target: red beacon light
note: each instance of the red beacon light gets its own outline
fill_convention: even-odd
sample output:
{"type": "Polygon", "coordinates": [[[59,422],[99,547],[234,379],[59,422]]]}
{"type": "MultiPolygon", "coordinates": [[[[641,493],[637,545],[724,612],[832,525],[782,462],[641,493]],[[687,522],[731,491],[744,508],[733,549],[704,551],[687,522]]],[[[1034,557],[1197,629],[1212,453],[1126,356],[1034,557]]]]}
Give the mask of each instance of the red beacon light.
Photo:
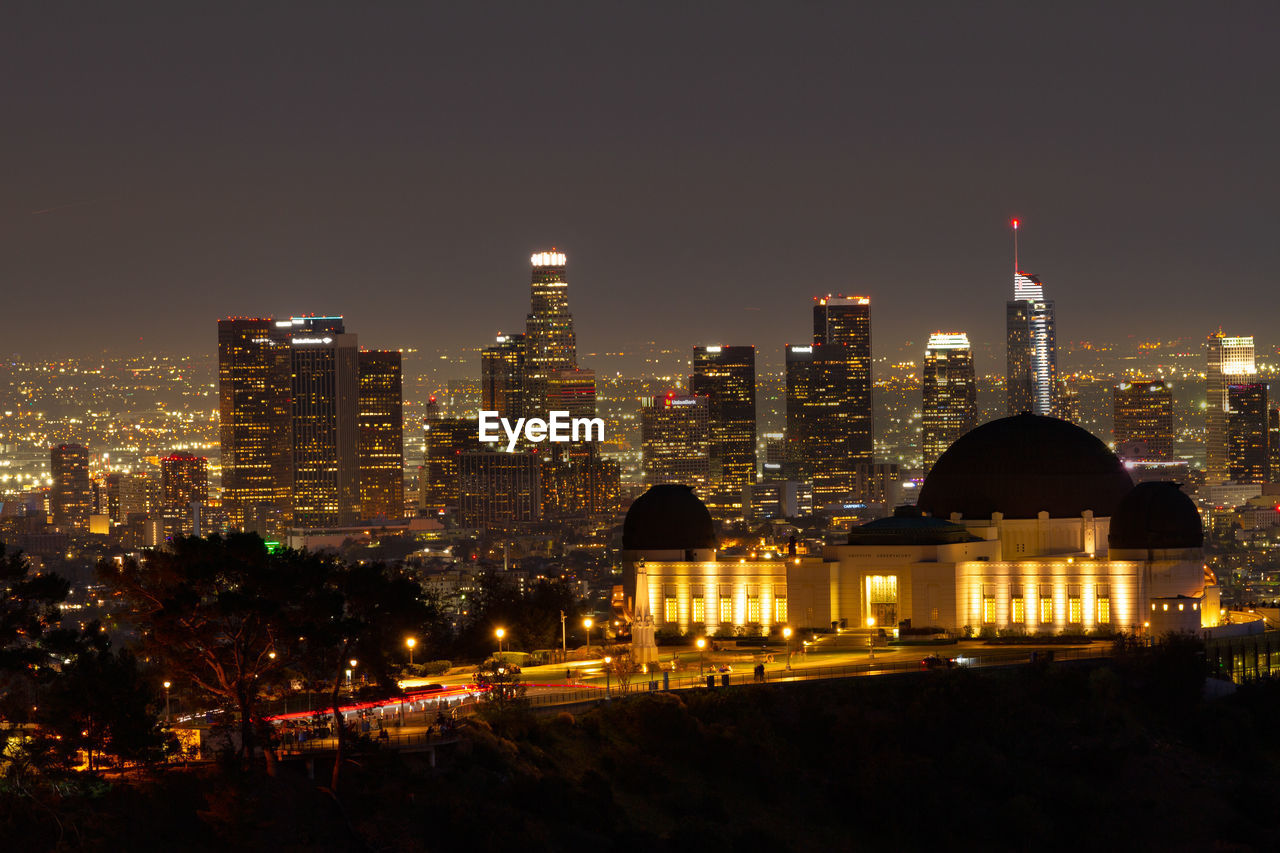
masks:
{"type": "Polygon", "coordinates": [[[1016,218],[1011,220],[1012,229],[1017,230],[1020,224],[1020,220],[1016,218]]]}

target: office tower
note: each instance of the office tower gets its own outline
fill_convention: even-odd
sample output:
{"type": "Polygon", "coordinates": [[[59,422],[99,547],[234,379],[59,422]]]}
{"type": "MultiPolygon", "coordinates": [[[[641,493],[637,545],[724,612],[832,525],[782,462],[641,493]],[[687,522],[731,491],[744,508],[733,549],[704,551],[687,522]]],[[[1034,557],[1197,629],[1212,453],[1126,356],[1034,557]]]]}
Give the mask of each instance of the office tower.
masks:
{"type": "Polygon", "coordinates": [[[1268,409],[1268,386],[1264,383],[1232,384],[1227,386],[1228,403],[1227,418],[1228,450],[1228,474],[1231,481],[1243,484],[1267,484],[1270,478],[1269,426],[1268,409]]]}
{"type": "Polygon", "coordinates": [[[1280,408],[1272,404],[1268,412],[1268,440],[1270,476],[1273,481],[1280,479],[1280,408]]]}
{"type": "Polygon", "coordinates": [[[542,462],[541,481],[542,515],[544,519],[590,518],[619,512],[621,508],[620,466],[616,461],[603,459],[594,454],[580,459],[547,459],[542,462]]]}
{"type": "Polygon", "coordinates": [[[787,461],[787,450],[785,433],[765,433],[760,436],[764,442],[764,454],[763,463],[780,466],[787,461]]]}
{"type": "Polygon", "coordinates": [[[92,499],[92,491],[90,482],[88,450],[78,444],[62,444],[51,448],[51,471],[52,483],[50,500],[53,523],[63,530],[88,530],[92,499]]]}
{"type": "Polygon", "coordinates": [[[187,452],[179,451],[161,459],[161,501],[163,509],[180,513],[186,513],[192,503],[206,504],[208,500],[208,488],[207,459],[187,452]]]}
{"type": "Polygon", "coordinates": [[[1227,386],[1233,383],[1248,383],[1256,373],[1253,336],[1227,337],[1220,329],[1207,340],[1206,401],[1206,481],[1210,483],[1222,482],[1229,477],[1229,463],[1227,429],[1228,399],[1227,386]]]}
{"type": "Polygon", "coordinates": [[[482,377],[482,395],[481,408],[490,411],[497,411],[500,417],[508,418],[512,423],[524,416],[525,363],[527,346],[525,334],[498,334],[495,345],[483,349],[481,355],[482,377]]]}
{"type": "Polygon", "coordinates": [[[1168,461],[1173,459],[1174,434],[1172,388],[1163,380],[1139,380],[1119,383],[1113,389],[1114,431],[1117,451],[1121,456],[1138,455],[1147,460],[1168,461]],[[1134,442],[1145,444],[1145,452],[1139,451],[1134,442]]]}
{"type": "Polygon", "coordinates": [[[644,483],[649,486],[667,483],[687,485],[705,493],[709,484],[709,460],[710,440],[708,402],[707,397],[669,393],[663,396],[641,398],[642,473],[644,483]]]}
{"type": "Polygon", "coordinates": [[[1014,241],[1014,298],[1006,305],[1007,355],[1006,393],[1008,413],[1012,415],[1027,412],[1038,415],[1064,417],[1060,403],[1056,351],[1055,307],[1053,301],[1044,299],[1043,285],[1039,277],[1021,272],[1018,260],[1018,235],[1021,221],[1014,218],[1011,222],[1014,241]]]}
{"type": "Polygon", "coordinates": [[[544,386],[546,411],[568,411],[572,417],[594,417],[596,413],[596,378],[593,370],[578,368],[554,370],[546,378],[544,386]]]}
{"type": "Polygon", "coordinates": [[[542,519],[541,473],[542,459],[538,453],[478,451],[461,453],[458,458],[458,515],[461,526],[481,528],[499,527],[538,522],[542,519]]]}
{"type": "Polygon", "coordinates": [[[162,493],[160,487],[153,478],[144,473],[121,473],[117,483],[118,493],[118,520],[122,523],[128,522],[130,516],[141,517],[159,516],[162,508],[162,493]]]}
{"type": "Polygon", "coordinates": [[[882,504],[888,512],[903,502],[904,494],[900,469],[896,463],[859,462],[853,466],[854,481],[851,496],[855,502],[866,504],[871,503],[882,504]]]}
{"type": "Polygon", "coordinates": [[[525,415],[544,417],[549,408],[547,398],[550,377],[558,371],[576,369],[576,345],[572,317],[568,308],[567,282],[565,278],[566,254],[553,250],[532,255],[531,306],[526,325],[525,394],[525,415]]]}
{"type": "Polygon", "coordinates": [[[1039,415],[1060,416],[1061,412],[1056,400],[1058,382],[1054,301],[1043,299],[1043,285],[1037,277],[1019,272],[1015,274],[1014,299],[1007,303],[1007,401],[1009,414],[1028,412],[1039,415]]]}
{"type": "Polygon", "coordinates": [[[292,483],[290,396],[291,352],[283,326],[268,318],[228,318],[218,322],[219,350],[219,400],[223,504],[231,527],[271,536],[288,526],[292,483]]]}
{"type": "Polygon", "coordinates": [[[420,506],[424,511],[438,513],[458,506],[459,496],[459,459],[462,453],[481,450],[476,420],[467,418],[439,418],[425,422],[424,461],[420,485],[422,492],[420,506]]]}
{"type": "Polygon", "coordinates": [[[321,528],[353,524],[360,511],[358,453],[359,364],[357,336],[345,333],[340,318],[291,318],[290,338],[292,369],[291,393],[293,525],[299,528],[321,528]]]}
{"type": "Polygon", "coordinates": [[[923,405],[922,412],[922,440],[923,466],[926,473],[942,453],[960,436],[977,426],[976,382],[971,348],[966,333],[937,333],[931,335],[926,346],[922,376],[923,405]]]}
{"type": "Polygon", "coordinates": [[[358,454],[360,518],[396,520],[404,517],[404,460],[403,437],[402,362],[400,351],[369,351],[359,352],[358,437],[358,454]]]}
{"type": "Polygon", "coordinates": [[[785,350],[786,419],[785,433],[786,447],[786,462],[794,466],[798,476],[807,480],[812,474],[812,460],[810,454],[810,420],[814,413],[809,404],[812,396],[813,382],[813,345],[786,345],[785,350]]]}
{"type": "Polygon", "coordinates": [[[693,354],[693,371],[688,388],[692,395],[707,397],[710,435],[710,470],[717,479],[712,488],[739,497],[743,488],[756,481],[756,391],[754,346],[695,346],[693,354]]]}
{"type": "Polygon", "coordinates": [[[869,297],[828,296],[815,298],[813,347],[808,406],[812,414],[806,418],[808,453],[813,465],[813,488],[816,504],[847,500],[853,488],[853,464],[873,460],[873,446],[870,305],[869,297]]]}

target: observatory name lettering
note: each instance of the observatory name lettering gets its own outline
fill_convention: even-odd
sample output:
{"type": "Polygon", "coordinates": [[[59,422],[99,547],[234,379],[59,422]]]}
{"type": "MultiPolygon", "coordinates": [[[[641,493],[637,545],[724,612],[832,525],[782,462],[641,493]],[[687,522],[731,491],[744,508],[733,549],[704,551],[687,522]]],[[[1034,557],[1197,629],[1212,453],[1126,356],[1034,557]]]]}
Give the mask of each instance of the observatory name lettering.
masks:
{"type": "Polygon", "coordinates": [[[499,443],[503,437],[498,431],[500,427],[507,440],[506,452],[513,452],[521,436],[533,444],[547,441],[558,443],[604,441],[604,421],[600,418],[573,418],[568,410],[555,410],[548,412],[548,419],[536,418],[518,418],[514,425],[506,417],[500,417],[497,411],[479,410],[478,437],[482,443],[499,443]]]}

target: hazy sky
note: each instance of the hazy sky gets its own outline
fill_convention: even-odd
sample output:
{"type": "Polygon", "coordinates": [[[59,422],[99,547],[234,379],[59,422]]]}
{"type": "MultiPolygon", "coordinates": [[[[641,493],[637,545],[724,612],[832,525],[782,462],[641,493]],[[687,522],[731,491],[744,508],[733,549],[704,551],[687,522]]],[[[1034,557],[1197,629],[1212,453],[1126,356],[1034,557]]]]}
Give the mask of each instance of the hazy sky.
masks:
{"type": "Polygon", "coordinates": [[[876,349],[944,327],[998,342],[1011,287],[1010,215],[1023,219],[1022,263],[1057,301],[1060,340],[1204,334],[1216,326],[1257,335],[1261,350],[1280,342],[1277,133],[1280,129],[1280,5],[1273,3],[770,3],[524,3],[21,3],[0,11],[4,181],[0,202],[1,350],[38,354],[139,348],[213,352],[217,318],[230,314],[343,313],[366,346],[477,346],[522,325],[528,308],[528,255],[554,245],[568,253],[571,302],[582,352],[649,338],[672,344],[748,343],[774,351],[809,334],[812,295],[837,291],[871,296],[876,349]]]}

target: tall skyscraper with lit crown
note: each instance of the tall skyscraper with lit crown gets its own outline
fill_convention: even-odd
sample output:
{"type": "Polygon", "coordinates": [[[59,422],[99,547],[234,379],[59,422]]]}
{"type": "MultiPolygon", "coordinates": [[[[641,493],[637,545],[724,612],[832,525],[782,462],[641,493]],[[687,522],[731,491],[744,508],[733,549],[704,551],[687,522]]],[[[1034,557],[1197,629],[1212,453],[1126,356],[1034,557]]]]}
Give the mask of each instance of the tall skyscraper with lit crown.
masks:
{"type": "Polygon", "coordinates": [[[1062,417],[1058,404],[1058,373],[1056,351],[1055,302],[1044,298],[1043,284],[1038,277],[1019,271],[1017,255],[1017,236],[1021,221],[1014,219],[1012,223],[1015,243],[1014,260],[1014,298],[1006,304],[1007,356],[1006,392],[1008,414],[1013,415],[1025,412],[1038,415],[1062,417]]]}
{"type": "Polygon", "coordinates": [[[923,466],[927,472],[941,455],[957,438],[977,426],[976,384],[972,352],[967,334],[938,332],[931,335],[926,346],[922,374],[922,442],[923,466]]]}
{"type": "Polygon", "coordinates": [[[572,317],[568,305],[568,285],[565,275],[567,255],[554,249],[532,255],[531,300],[526,325],[525,391],[527,415],[544,417],[549,408],[548,395],[553,375],[561,371],[577,369],[576,342],[572,317]]]}
{"type": "Polygon", "coordinates": [[[1206,401],[1206,478],[1209,483],[1223,482],[1229,478],[1228,427],[1228,385],[1250,383],[1257,372],[1253,336],[1228,337],[1220,329],[1207,338],[1206,401]]]}

